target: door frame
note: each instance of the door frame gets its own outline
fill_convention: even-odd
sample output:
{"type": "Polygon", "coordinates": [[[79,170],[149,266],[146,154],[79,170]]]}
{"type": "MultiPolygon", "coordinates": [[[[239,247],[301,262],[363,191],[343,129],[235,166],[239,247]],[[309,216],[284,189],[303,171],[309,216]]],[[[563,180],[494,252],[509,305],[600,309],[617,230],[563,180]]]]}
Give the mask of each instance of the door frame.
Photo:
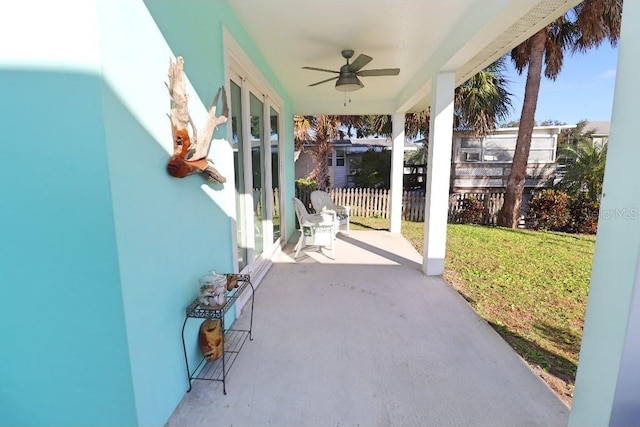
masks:
{"type": "MultiPolygon", "coordinates": [[[[253,192],[246,189],[242,198],[246,209],[245,222],[238,224],[238,218],[234,218],[232,229],[233,261],[234,269],[238,269],[237,238],[237,227],[243,227],[250,246],[247,250],[247,264],[240,273],[252,273],[252,280],[257,284],[268,270],[274,257],[281,252],[287,234],[284,204],[287,198],[284,182],[284,163],[281,159],[284,151],[282,132],[284,128],[283,108],[284,102],[227,29],[223,27],[223,43],[225,54],[225,86],[229,94],[231,79],[241,88],[242,109],[243,143],[250,139],[249,102],[251,93],[263,102],[263,135],[262,148],[265,152],[265,160],[262,166],[263,186],[269,193],[265,203],[266,217],[264,221],[269,231],[263,234],[263,253],[255,257],[254,210],[247,207],[253,207],[253,192]],[[271,169],[270,107],[278,113],[278,148],[279,160],[278,165],[280,218],[280,238],[274,243],[272,213],[273,201],[271,169]]],[[[251,165],[251,149],[250,144],[243,151],[243,162],[247,165],[251,165]]],[[[250,167],[244,167],[245,186],[253,182],[250,167]]],[[[227,125],[227,136],[229,141],[233,140],[232,127],[227,125]]]]}

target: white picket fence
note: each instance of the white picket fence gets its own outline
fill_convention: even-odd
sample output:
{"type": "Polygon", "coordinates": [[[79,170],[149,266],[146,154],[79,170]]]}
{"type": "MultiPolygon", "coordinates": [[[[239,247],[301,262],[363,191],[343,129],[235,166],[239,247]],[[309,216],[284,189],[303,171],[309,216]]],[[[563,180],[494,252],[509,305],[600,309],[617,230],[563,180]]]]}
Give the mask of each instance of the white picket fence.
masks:
{"type": "MultiPolygon", "coordinates": [[[[358,188],[333,188],[326,190],[336,204],[351,207],[351,216],[374,217],[389,219],[390,215],[390,191],[386,189],[358,188]]],[[[464,200],[473,196],[485,206],[483,224],[496,225],[497,215],[504,202],[504,193],[468,193],[466,194],[451,194],[449,202],[449,222],[455,222],[462,209],[464,200]]],[[[418,190],[416,191],[404,191],[402,203],[402,220],[424,222],[425,191],[418,190]]],[[[312,212],[312,208],[310,201],[311,190],[296,189],[296,195],[307,207],[312,212]]]]}

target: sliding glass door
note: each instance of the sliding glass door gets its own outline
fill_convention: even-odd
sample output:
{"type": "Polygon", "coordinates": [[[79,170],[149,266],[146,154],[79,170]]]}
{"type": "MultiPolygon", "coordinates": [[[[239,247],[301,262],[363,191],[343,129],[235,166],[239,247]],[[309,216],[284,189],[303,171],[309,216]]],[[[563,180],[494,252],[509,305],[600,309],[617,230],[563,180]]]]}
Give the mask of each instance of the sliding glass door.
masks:
{"type": "Polygon", "coordinates": [[[280,145],[279,136],[279,113],[272,107],[270,107],[270,140],[271,162],[271,187],[273,190],[273,195],[272,202],[270,205],[271,210],[272,228],[273,240],[275,244],[281,236],[280,200],[280,187],[279,189],[280,175],[279,146],[280,145]]]}
{"type": "Polygon", "coordinates": [[[240,272],[248,264],[248,237],[245,228],[243,224],[247,223],[245,200],[246,189],[245,188],[244,154],[243,131],[243,123],[241,87],[232,80],[230,86],[231,119],[232,131],[232,143],[234,155],[234,163],[236,194],[236,213],[237,247],[238,269],[240,272]]]}
{"type": "Polygon", "coordinates": [[[279,186],[280,180],[280,118],[279,107],[275,105],[254,85],[236,73],[232,73],[230,88],[232,127],[236,191],[236,215],[238,271],[249,270],[262,260],[268,259],[281,242],[280,215],[281,210],[279,186]]]}
{"type": "Polygon", "coordinates": [[[264,236],[266,228],[264,223],[266,218],[264,210],[265,205],[264,170],[264,140],[263,135],[264,127],[263,112],[264,104],[252,93],[250,93],[250,117],[251,139],[250,137],[251,151],[252,193],[253,199],[255,242],[255,248],[254,259],[263,253],[264,247],[264,236]]]}

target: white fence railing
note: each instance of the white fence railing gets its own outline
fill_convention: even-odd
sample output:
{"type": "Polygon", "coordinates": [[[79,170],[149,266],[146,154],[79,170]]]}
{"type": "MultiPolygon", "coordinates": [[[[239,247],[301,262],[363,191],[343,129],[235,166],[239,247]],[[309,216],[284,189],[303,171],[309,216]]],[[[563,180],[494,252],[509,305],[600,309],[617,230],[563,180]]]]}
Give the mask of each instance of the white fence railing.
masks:
{"type": "MultiPolygon", "coordinates": [[[[356,188],[333,188],[327,190],[335,203],[339,205],[350,206],[352,216],[390,218],[390,191],[386,189],[356,188]]],[[[468,194],[451,194],[449,202],[449,222],[456,222],[464,208],[464,201],[473,197],[484,206],[483,223],[495,225],[497,221],[497,216],[504,202],[504,193],[470,193],[468,194]]],[[[418,190],[416,191],[404,191],[402,205],[402,219],[410,221],[424,221],[425,191],[418,190]]],[[[296,189],[296,195],[311,211],[310,197],[311,189],[296,189]]]]}

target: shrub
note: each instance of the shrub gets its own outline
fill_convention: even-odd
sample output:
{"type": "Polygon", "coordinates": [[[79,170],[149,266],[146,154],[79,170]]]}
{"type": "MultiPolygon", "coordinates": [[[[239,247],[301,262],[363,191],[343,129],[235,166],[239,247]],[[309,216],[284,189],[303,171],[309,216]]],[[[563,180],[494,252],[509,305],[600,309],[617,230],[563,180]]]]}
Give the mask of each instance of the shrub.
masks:
{"type": "Polygon", "coordinates": [[[301,178],[295,180],[295,197],[301,200],[306,207],[310,210],[310,195],[313,191],[318,189],[317,181],[313,180],[301,178]]]}
{"type": "Polygon", "coordinates": [[[298,189],[303,189],[311,191],[316,190],[318,186],[316,181],[314,180],[304,178],[300,178],[295,180],[295,187],[298,189]]]}
{"type": "Polygon", "coordinates": [[[570,218],[566,226],[564,231],[571,233],[588,234],[596,234],[598,223],[598,217],[600,205],[599,202],[593,202],[583,195],[581,195],[576,198],[572,198],[569,202],[569,212],[570,218]]]}
{"type": "Polygon", "coordinates": [[[363,153],[359,160],[355,160],[352,166],[352,175],[355,186],[361,188],[383,188],[390,189],[391,159],[391,150],[385,150],[377,153],[374,149],[370,149],[363,153]]]}
{"type": "Polygon", "coordinates": [[[526,219],[532,229],[539,230],[547,230],[562,231],[569,221],[569,199],[567,194],[563,192],[550,189],[546,189],[533,196],[529,203],[527,216],[526,219]]]}
{"type": "Polygon", "coordinates": [[[461,209],[458,213],[456,222],[464,224],[483,224],[484,214],[484,204],[475,196],[471,196],[468,198],[462,200],[461,209]]]}

